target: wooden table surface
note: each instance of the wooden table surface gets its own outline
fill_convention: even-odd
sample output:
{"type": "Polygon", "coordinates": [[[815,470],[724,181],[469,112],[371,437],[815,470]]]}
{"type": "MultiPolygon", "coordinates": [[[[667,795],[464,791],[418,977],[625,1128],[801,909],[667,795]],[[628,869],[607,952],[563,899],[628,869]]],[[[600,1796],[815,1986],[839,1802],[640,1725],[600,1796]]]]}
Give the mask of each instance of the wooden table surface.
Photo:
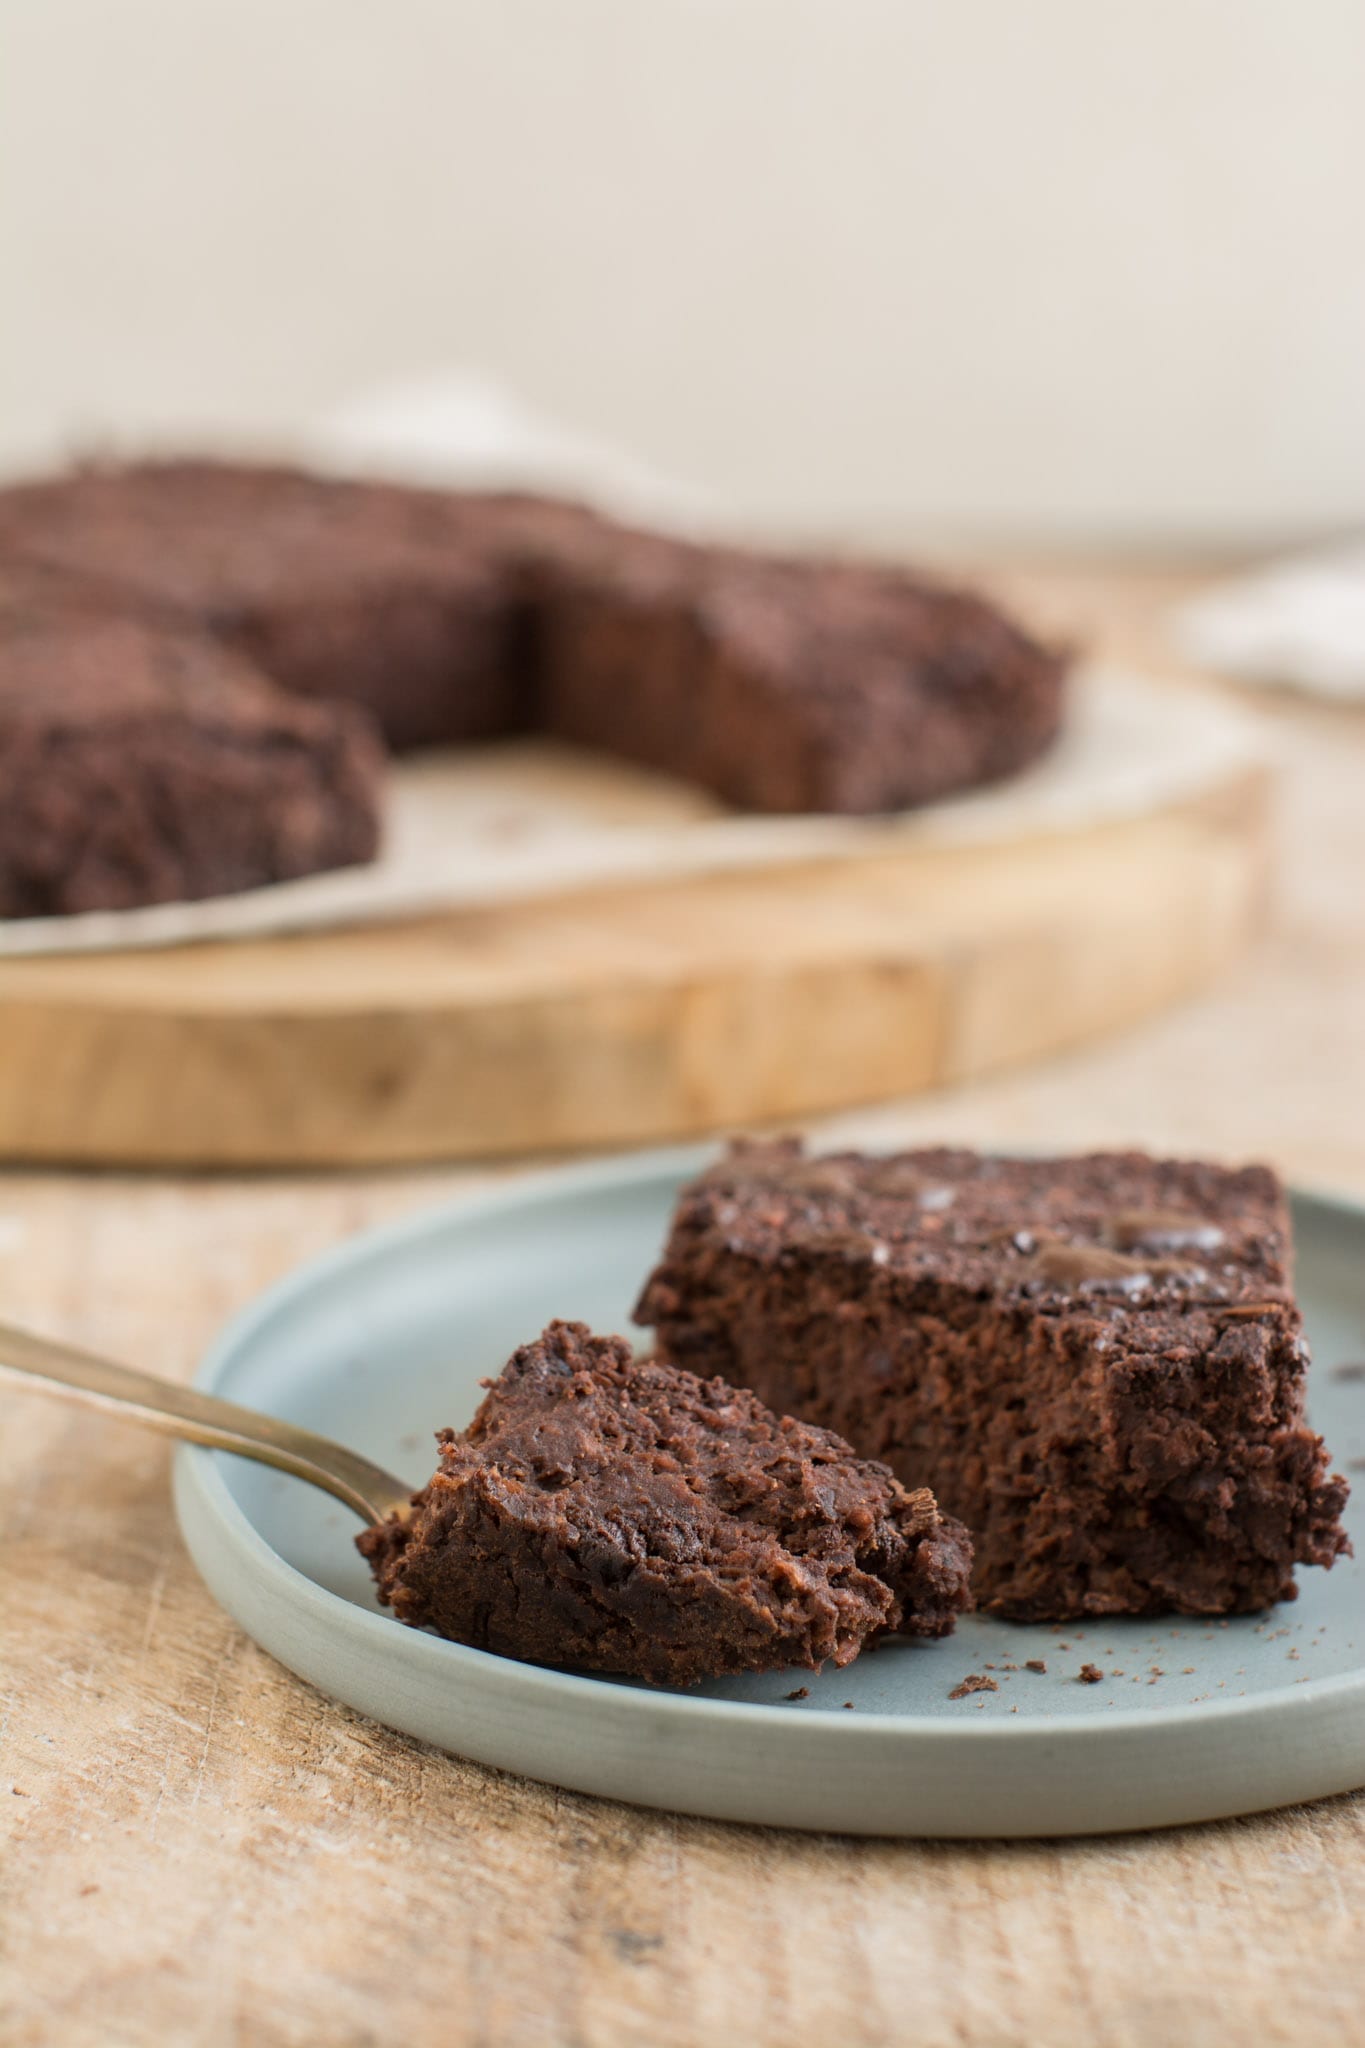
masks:
{"type": "MultiPolygon", "coordinates": [[[[48,1400],[0,1390],[0,2044],[236,2046],[240,2044],[650,2044],[874,2044],[1111,2048],[1365,2041],[1365,1794],[1260,1818],[1157,1836],[1016,1845],[883,1843],[780,1835],[634,1811],[514,1780],[432,1753],[326,1702],[256,1649],[210,1602],[178,1543],[161,1440],[48,1400]]],[[[1117,1140],[1274,1159],[1296,1178],[1365,1196],[1365,715],[1278,703],[1267,713],[1283,771],[1281,883],[1270,936],[1218,993],[1117,1042],[954,1094],[840,1119],[838,1132],[881,1142],[930,1138],[1074,1145],[1117,1140]]],[[[364,1225],[493,1176],[467,1171],[286,1179],[0,1176],[0,1315],[184,1376],[217,1324],[296,1261],[364,1225]]],[[[1051,568],[1006,577],[1037,612],[1135,649],[1186,577],[1051,568]]]]}

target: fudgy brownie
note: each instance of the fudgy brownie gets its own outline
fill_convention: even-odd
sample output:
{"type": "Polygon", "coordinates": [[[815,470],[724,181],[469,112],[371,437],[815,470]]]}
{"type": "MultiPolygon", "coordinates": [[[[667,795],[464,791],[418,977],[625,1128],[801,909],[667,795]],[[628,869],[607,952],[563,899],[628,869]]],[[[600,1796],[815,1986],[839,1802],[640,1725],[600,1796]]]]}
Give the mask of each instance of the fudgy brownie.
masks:
{"type": "Polygon", "coordinates": [[[846,1153],[811,1159],[790,1142],[741,1146],[684,1191],[664,1255],[636,1311],[675,1364],[751,1387],[774,1408],[840,1431],[863,1455],[885,1460],[909,1487],[926,1486],[974,1532],[978,1600],[994,1612],[1027,1620],[1164,1611],[1211,1615],[1253,1610],[1293,1595],[1296,1564],[1329,1564],[1348,1547],[1338,1519],[1348,1490],[1304,1419],[1305,1344],[1291,1286],[1290,1224],[1281,1185],[1268,1169],[1156,1160],[1138,1152],[1010,1161],[936,1149],[881,1159],[846,1153]]]}
{"type": "Polygon", "coordinates": [[[592,1336],[583,1324],[557,1322],[512,1357],[466,1432],[439,1431],[440,1468],[409,1511],[356,1539],[374,1571],[380,1595],[406,1623],[521,1660],[683,1684],[708,1676],[850,1661],[868,1640],[889,1632],[941,1637],[969,1603],[970,1541],[924,1489],[908,1494],[882,1465],[863,1462],[836,1435],[769,1412],[752,1394],[655,1362],[634,1360],[625,1340],[592,1336]]]}
{"type": "Polygon", "coordinates": [[[56,574],[11,563],[0,571],[0,916],[19,917],[112,908],[239,890],[373,858],[377,846],[383,762],[379,741],[363,711],[340,702],[308,703],[276,691],[244,657],[204,636],[143,615],[124,613],[56,574]]]}
{"type": "Polygon", "coordinates": [[[905,808],[1003,777],[1024,767],[1051,745],[1061,723],[1066,662],[980,598],[896,568],[763,555],[622,536],[616,545],[588,552],[552,582],[541,629],[543,721],[555,733],[697,782],[734,805],[769,812],[867,813],[905,808]]]}

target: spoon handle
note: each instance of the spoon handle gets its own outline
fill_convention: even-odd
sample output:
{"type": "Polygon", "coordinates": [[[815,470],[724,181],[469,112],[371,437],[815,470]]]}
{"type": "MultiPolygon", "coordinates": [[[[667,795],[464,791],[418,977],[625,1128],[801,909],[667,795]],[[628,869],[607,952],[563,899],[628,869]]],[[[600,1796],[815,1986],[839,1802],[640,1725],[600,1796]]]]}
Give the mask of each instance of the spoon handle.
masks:
{"type": "Polygon", "coordinates": [[[255,1459],[299,1477],[331,1493],[372,1525],[407,1506],[412,1490],[394,1476],[350,1450],[295,1425],[0,1322],[0,1372],[84,1403],[135,1419],[174,1436],[255,1459]]]}

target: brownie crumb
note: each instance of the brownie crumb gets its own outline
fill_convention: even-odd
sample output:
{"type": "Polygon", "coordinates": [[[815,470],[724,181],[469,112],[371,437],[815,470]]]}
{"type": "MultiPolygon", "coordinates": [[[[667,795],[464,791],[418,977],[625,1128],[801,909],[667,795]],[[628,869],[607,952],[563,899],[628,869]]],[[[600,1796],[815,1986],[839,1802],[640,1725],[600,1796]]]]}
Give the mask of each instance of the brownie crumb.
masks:
{"type": "Polygon", "coordinates": [[[809,1697],[809,1687],[801,1686],[783,1696],[787,1701],[798,1701],[809,1697]]]}
{"type": "Polygon", "coordinates": [[[1044,1675],[1048,1669],[1045,1660],[1039,1659],[1030,1659],[1025,1662],[1024,1668],[1028,1671],[1044,1675]]]}
{"type": "Polygon", "coordinates": [[[854,1710],[856,1704],[851,1700],[843,1702],[843,1710],[854,1710]]]}
{"type": "Polygon", "coordinates": [[[983,1673],[967,1675],[947,1696],[953,1701],[978,1692],[996,1692],[1000,1689],[996,1680],[983,1673]]]}
{"type": "Polygon", "coordinates": [[[1079,1682],[1089,1685],[1100,1683],[1104,1675],[1102,1670],[1097,1665],[1088,1662],[1083,1664],[1078,1675],[1079,1682]]]}

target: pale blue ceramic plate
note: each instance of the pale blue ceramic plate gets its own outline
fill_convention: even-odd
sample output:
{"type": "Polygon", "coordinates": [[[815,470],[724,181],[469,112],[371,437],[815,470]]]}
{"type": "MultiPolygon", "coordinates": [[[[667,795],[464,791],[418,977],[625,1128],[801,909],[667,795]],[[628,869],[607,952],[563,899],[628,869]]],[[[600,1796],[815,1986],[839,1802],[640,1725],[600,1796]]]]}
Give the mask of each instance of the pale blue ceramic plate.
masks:
{"type": "MultiPolygon", "coordinates": [[[[303,1484],[225,1455],[182,1446],[176,1457],[176,1502],[187,1545],[213,1593],[262,1646],[331,1696],[392,1727],[464,1756],[577,1790],[737,1821],[871,1833],[950,1836],[1056,1835],[1175,1824],[1269,1808],[1365,1785],[1365,1592],[1360,1561],[1301,1574],[1301,1598],[1266,1615],[1217,1624],[1122,1622],[1050,1630],[971,1618],[942,1644],[889,1644],[842,1672],[779,1674],[674,1693],[526,1667],[404,1628],[375,1607],[349,1513],[303,1484]],[[999,1691],[949,1699],[964,1674],[992,1669],[999,1691]],[[1103,1684],[1077,1682],[1085,1661],[1106,1671],[1103,1684]]],[[[361,1236],[303,1268],[233,1321],[203,1364],[198,1385],[345,1441],[419,1484],[433,1469],[432,1429],[466,1422],[479,1400],[478,1382],[554,1315],[582,1318],[601,1331],[628,1330],[631,1304],[661,1242],[678,1185],[704,1155],[689,1151],[634,1157],[543,1176],[361,1236]]],[[[1365,1356],[1365,1212],[1305,1196],[1297,1202],[1300,1287],[1313,1346],[1312,1413],[1341,1465],[1358,1467],[1353,1534],[1365,1554],[1365,1378],[1338,1369],[1365,1356]]]]}

